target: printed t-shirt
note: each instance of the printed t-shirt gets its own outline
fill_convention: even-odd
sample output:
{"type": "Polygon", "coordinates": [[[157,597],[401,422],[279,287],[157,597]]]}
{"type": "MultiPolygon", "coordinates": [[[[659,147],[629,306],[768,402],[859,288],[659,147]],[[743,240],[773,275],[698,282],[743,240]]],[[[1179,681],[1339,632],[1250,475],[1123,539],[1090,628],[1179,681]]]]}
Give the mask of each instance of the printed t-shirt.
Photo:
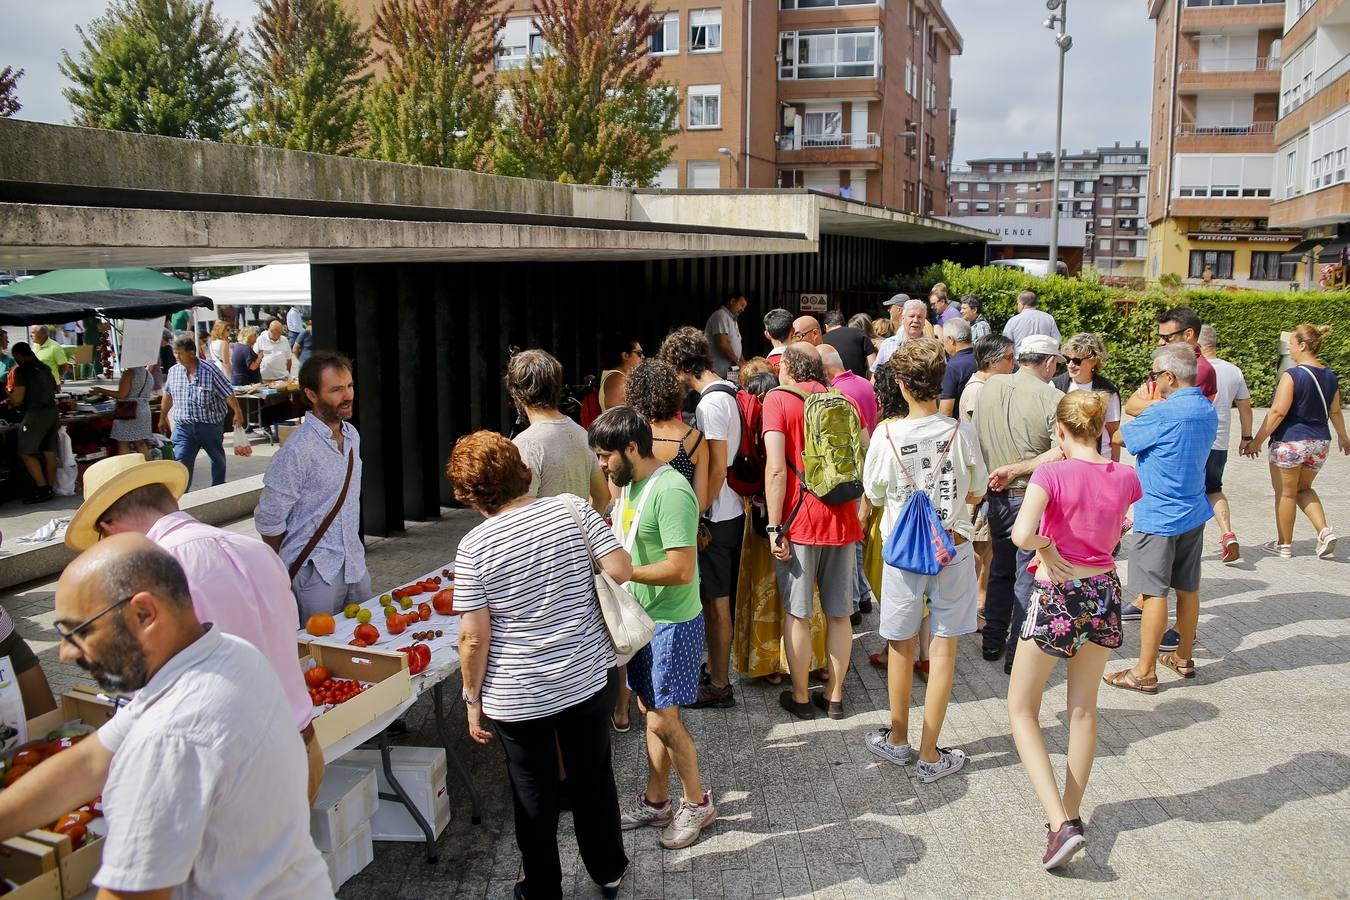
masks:
{"type": "Polygon", "coordinates": [[[1215,373],[1217,392],[1214,399],[1214,404],[1218,419],[1218,433],[1211,449],[1225,451],[1229,449],[1232,419],[1232,409],[1236,401],[1250,400],[1250,393],[1242,372],[1236,365],[1221,359],[1210,360],[1215,373]]]}
{"type": "Polygon", "coordinates": [[[834,348],[839,354],[845,368],[862,377],[867,377],[869,373],[867,357],[876,351],[870,340],[858,329],[848,326],[843,326],[826,332],[822,338],[823,342],[834,348]]]}
{"type": "Polygon", "coordinates": [[[928,495],[944,527],[969,539],[975,534],[966,498],[969,493],[984,494],[987,488],[988,474],[973,426],[967,422],[961,424],[958,431],[956,419],[938,414],[916,419],[892,419],[880,425],[868,448],[863,477],[865,494],[875,507],[883,508],[881,532],[888,537],[913,490],[910,479],[921,489],[925,487],[939,458],[955,433],[955,444],[949,452],[928,495]],[[902,461],[909,477],[899,470],[902,461]]]}
{"type": "Polygon", "coordinates": [[[1142,487],[1137,473],[1131,466],[1117,462],[1094,463],[1076,458],[1040,465],[1031,476],[1030,483],[1046,491],[1050,500],[1043,514],[1039,534],[1051,539],[1062,557],[1070,563],[1087,567],[1114,568],[1113,551],[1120,540],[1122,524],[1128,507],[1142,497],[1142,487]]]}
{"type": "MultiPolygon", "coordinates": [[[[705,439],[725,441],[726,450],[726,462],[728,466],[735,460],[741,441],[741,421],[739,409],[735,396],[723,390],[713,390],[711,384],[701,392],[696,414],[698,428],[702,431],[705,439]]],[[[744,515],[745,508],[742,499],[724,479],[718,496],[713,499],[707,517],[713,522],[729,521],[744,515]]],[[[723,380],[717,383],[734,389],[735,385],[723,380]]]]}
{"type": "MultiPolygon", "coordinates": [[[[801,503],[796,515],[788,525],[787,536],[792,543],[813,546],[840,546],[860,541],[863,537],[855,503],[849,502],[829,507],[803,489],[798,474],[803,470],[804,430],[804,401],[788,390],[773,390],[765,395],[762,423],[764,433],[777,432],[784,435],[787,466],[785,495],[781,515],[785,521],[800,499],[801,503]]],[[[796,389],[809,393],[823,393],[827,388],[816,382],[803,382],[795,385],[796,389]]]]}
{"type": "MultiPolygon", "coordinates": [[[[667,558],[666,550],[697,546],[699,514],[697,498],[687,480],[664,465],[645,480],[628,485],[620,499],[616,535],[629,550],[634,567],[661,562],[667,558]],[[635,514],[647,490],[653,491],[637,521],[637,532],[631,543],[626,539],[633,527],[635,514]]],[[[688,584],[659,586],[629,582],[628,588],[633,596],[657,623],[679,623],[692,620],[701,613],[698,570],[695,566],[693,578],[688,584]]]]}

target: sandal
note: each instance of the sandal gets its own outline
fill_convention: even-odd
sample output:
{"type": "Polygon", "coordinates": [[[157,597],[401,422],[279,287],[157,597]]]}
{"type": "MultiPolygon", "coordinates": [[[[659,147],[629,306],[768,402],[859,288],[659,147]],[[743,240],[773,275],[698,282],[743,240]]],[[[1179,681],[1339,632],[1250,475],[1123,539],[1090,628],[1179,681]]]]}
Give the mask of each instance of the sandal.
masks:
{"type": "Polygon", "coordinates": [[[1188,679],[1196,677],[1196,668],[1193,659],[1183,660],[1177,657],[1175,653],[1166,653],[1159,656],[1158,662],[1172,670],[1182,677],[1188,679]]]}
{"type": "Polygon", "coordinates": [[[628,733],[631,729],[632,725],[631,718],[625,726],[621,727],[618,725],[616,717],[611,713],[611,724],[615,732],[621,734],[628,733]]]}
{"type": "Polygon", "coordinates": [[[888,665],[888,659],[886,653],[882,652],[875,652],[869,654],[868,658],[871,665],[880,669],[886,669],[888,665]]]}
{"type": "Polygon", "coordinates": [[[1142,679],[1136,676],[1131,669],[1125,669],[1102,676],[1104,682],[1111,686],[1147,694],[1157,694],[1158,686],[1156,676],[1152,676],[1146,679],[1142,679]]]}

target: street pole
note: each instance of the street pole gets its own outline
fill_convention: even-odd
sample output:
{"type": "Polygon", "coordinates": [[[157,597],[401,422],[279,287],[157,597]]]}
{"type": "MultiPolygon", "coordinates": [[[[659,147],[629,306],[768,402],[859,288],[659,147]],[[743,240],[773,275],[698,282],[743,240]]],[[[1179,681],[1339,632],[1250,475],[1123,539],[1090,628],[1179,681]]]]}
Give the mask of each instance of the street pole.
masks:
{"type": "Polygon", "coordinates": [[[1060,31],[1056,38],[1058,54],[1057,102],[1052,191],[1052,208],[1053,212],[1048,255],[1047,274],[1055,274],[1057,270],[1058,248],[1058,234],[1060,225],[1059,190],[1061,170],[1064,80],[1067,28],[1066,20],[1068,0],[1057,2],[1050,1],[1046,5],[1053,11],[1058,6],[1058,22],[1060,31]]]}

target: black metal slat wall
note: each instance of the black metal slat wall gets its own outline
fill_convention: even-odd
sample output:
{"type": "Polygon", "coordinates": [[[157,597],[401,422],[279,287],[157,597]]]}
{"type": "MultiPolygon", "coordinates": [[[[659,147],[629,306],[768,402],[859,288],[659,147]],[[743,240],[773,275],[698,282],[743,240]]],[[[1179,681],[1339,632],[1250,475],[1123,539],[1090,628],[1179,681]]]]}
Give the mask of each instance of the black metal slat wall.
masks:
{"type": "Polygon", "coordinates": [[[511,346],[546,348],[563,362],[567,381],[574,384],[617,361],[608,358],[615,337],[632,335],[653,355],[667,331],[684,323],[701,326],[732,289],[747,291],[754,299],[741,321],[747,355],[767,351],[760,322],[765,311],[780,304],[796,309],[786,298],[801,292],[828,292],[864,286],[888,274],[936,259],[966,255],[948,245],[916,246],[825,234],[818,254],[607,262],[513,262],[313,266],[312,277],[316,346],[343,350],[356,361],[356,423],[362,434],[364,472],[362,484],[363,524],[367,534],[382,535],[401,528],[404,519],[433,517],[453,496],[442,472],[455,438],[480,428],[508,431],[512,423],[502,384],[511,346]]]}

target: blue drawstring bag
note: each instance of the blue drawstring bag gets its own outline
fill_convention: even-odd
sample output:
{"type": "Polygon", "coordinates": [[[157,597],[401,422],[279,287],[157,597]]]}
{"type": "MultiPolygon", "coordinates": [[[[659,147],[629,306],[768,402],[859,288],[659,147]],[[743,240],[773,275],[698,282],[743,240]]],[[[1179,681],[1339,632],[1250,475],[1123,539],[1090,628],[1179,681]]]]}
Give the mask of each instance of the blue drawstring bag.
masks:
{"type": "Polygon", "coordinates": [[[886,564],[896,568],[924,575],[935,575],[954,560],[955,546],[937,513],[929,494],[956,439],[959,426],[959,421],[936,463],[924,488],[919,490],[896,450],[888,429],[886,435],[901,471],[913,489],[883,546],[883,558],[886,564]]]}

